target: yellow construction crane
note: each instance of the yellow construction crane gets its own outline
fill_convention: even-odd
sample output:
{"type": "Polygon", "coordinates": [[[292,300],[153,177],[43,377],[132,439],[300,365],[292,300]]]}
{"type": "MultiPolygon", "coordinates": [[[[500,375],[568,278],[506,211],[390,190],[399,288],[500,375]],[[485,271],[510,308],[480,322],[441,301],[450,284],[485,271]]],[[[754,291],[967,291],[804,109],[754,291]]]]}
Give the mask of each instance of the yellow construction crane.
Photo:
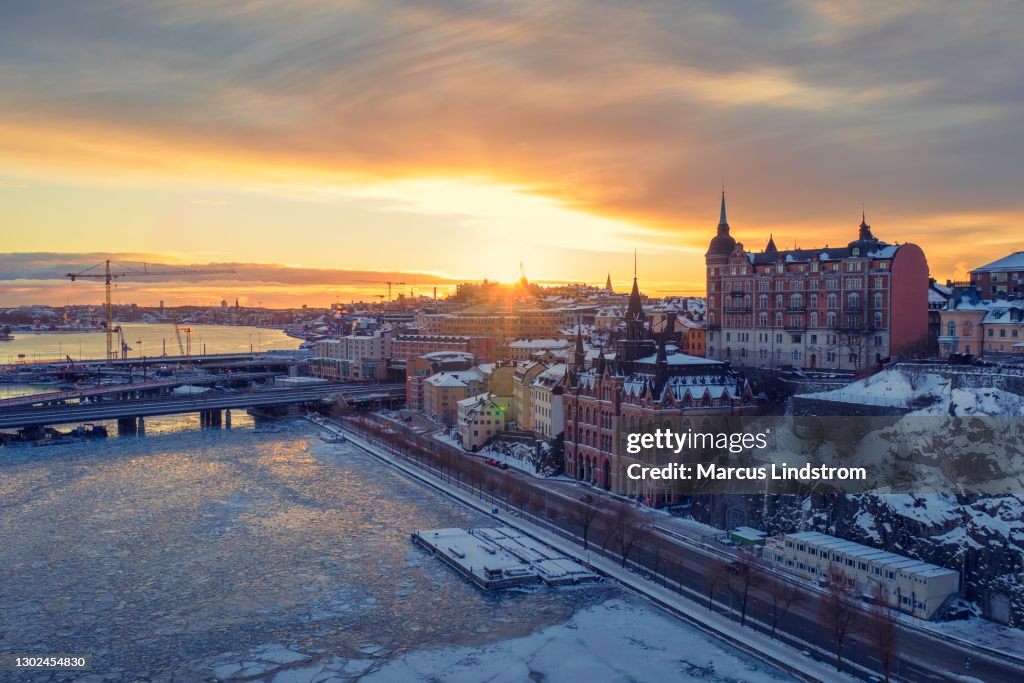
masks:
{"type": "Polygon", "coordinates": [[[230,274],[236,272],[232,270],[205,270],[173,269],[149,270],[147,264],[142,264],[142,270],[134,269],[122,265],[116,266],[122,270],[111,270],[111,260],[106,260],[105,263],[98,264],[78,273],[68,273],[64,275],[72,281],[79,279],[103,280],[105,284],[106,353],[107,362],[117,359],[117,354],[113,348],[112,299],[112,284],[115,279],[141,277],[156,277],[190,275],[230,274]],[[91,272],[104,265],[106,270],[102,272],[91,272]]]}

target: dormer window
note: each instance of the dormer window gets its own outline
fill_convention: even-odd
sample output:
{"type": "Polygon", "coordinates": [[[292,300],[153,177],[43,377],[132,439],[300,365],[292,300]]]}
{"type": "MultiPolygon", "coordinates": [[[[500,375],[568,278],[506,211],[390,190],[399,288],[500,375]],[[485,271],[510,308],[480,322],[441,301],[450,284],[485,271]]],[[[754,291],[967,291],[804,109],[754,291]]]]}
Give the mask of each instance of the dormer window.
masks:
{"type": "Polygon", "coordinates": [[[855,246],[852,250],[852,256],[856,257],[861,255],[860,254],[860,248],[855,246]]]}

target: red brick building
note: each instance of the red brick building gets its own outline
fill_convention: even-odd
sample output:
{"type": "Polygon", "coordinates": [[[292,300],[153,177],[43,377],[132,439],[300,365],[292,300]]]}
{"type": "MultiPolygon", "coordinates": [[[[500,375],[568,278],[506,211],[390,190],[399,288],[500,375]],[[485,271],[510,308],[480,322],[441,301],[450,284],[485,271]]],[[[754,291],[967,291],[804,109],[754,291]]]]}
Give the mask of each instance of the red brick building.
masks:
{"type": "Polygon", "coordinates": [[[651,482],[639,482],[626,476],[626,468],[633,463],[664,464],[670,456],[664,453],[645,452],[639,455],[627,455],[623,446],[625,435],[662,426],[666,419],[691,419],[694,427],[699,426],[703,417],[748,413],[754,409],[755,403],[749,384],[734,373],[726,363],[676,352],[667,342],[674,334],[674,316],[656,341],[646,321],[635,280],[625,317],[626,332],[612,354],[600,353],[591,368],[584,369],[585,356],[581,338],[577,338],[572,370],[563,399],[566,428],[564,466],[566,475],[653,504],[673,501],[650,490],[651,482]]]}
{"type": "Polygon", "coordinates": [[[1019,251],[973,270],[970,273],[970,283],[978,288],[982,299],[1019,299],[1024,298],[1024,251],[1019,251]]]}
{"type": "Polygon", "coordinates": [[[771,238],[763,252],[749,252],[730,235],[723,192],[719,225],[706,254],[707,284],[707,357],[745,366],[814,368],[856,370],[901,354],[926,353],[928,330],[928,265],[923,251],[915,244],[890,244],[877,239],[863,217],[856,239],[845,245],[779,251],[771,238]]]}
{"type": "Polygon", "coordinates": [[[493,336],[441,335],[409,335],[403,334],[394,336],[390,341],[390,359],[395,360],[402,360],[407,361],[412,358],[439,351],[459,351],[471,353],[481,362],[493,362],[495,358],[495,349],[493,336]]]}

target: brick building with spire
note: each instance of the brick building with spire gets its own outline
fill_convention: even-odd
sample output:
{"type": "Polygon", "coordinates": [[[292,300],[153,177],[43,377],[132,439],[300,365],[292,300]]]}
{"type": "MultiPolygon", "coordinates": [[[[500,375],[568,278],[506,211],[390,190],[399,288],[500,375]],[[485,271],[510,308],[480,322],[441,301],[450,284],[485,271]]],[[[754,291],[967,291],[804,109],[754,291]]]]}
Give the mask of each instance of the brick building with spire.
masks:
{"type": "Polygon", "coordinates": [[[728,363],[683,354],[669,341],[675,337],[674,316],[668,316],[663,330],[652,331],[643,307],[636,276],[623,318],[624,330],[610,351],[602,349],[588,368],[581,334],[577,332],[575,348],[563,400],[565,421],[565,445],[564,466],[566,475],[653,504],[673,502],[651,491],[650,484],[629,479],[624,472],[631,463],[664,464],[671,454],[651,452],[628,456],[623,445],[627,434],[663,427],[666,419],[691,418],[693,428],[699,427],[702,417],[750,413],[756,405],[749,384],[732,371],[728,363]]]}
{"type": "Polygon", "coordinates": [[[929,272],[924,252],[916,244],[889,244],[875,237],[863,214],[856,239],[840,247],[778,249],[771,236],[763,252],[749,252],[730,235],[723,190],[719,225],[706,254],[707,302],[707,356],[741,366],[814,368],[856,371],[898,355],[924,352],[927,346],[929,272]]]}

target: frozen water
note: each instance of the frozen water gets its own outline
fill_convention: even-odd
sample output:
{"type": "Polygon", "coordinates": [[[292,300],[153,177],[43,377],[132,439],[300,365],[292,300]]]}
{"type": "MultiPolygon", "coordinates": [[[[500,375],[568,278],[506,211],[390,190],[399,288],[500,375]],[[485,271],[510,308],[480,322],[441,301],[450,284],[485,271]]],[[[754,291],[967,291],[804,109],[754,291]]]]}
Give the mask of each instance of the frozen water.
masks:
{"type": "MultiPolygon", "coordinates": [[[[50,680],[226,680],[257,677],[261,680],[347,680],[426,651],[435,663],[439,652],[497,646],[564,623],[577,613],[623,594],[611,584],[582,590],[482,591],[410,545],[409,532],[421,527],[483,526],[487,519],[424,488],[348,444],[324,444],[305,426],[290,422],[271,432],[246,428],[218,431],[151,430],[151,436],[30,449],[5,449],[0,456],[0,564],[5,574],[0,586],[0,632],[5,652],[70,652],[94,655],[91,674],[59,674],[50,680]]],[[[690,629],[639,602],[629,607],[639,624],[645,615],[661,628],[690,629]]],[[[677,674],[676,664],[663,660],[665,677],[677,674]]],[[[600,650],[604,645],[597,640],[584,645],[600,650]]]]}

